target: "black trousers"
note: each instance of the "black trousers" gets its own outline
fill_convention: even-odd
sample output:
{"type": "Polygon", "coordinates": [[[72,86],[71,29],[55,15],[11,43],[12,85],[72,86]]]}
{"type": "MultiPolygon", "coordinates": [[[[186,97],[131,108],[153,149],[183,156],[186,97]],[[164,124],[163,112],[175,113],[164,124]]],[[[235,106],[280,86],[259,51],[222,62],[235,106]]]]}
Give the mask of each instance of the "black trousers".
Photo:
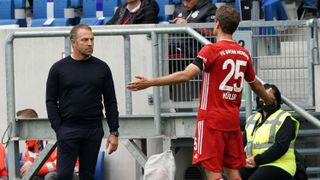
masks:
{"type": "Polygon", "coordinates": [[[293,177],[287,172],[280,168],[273,166],[263,166],[265,167],[253,168],[255,169],[244,168],[240,169],[240,173],[242,180],[292,180],[293,177]]]}
{"type": "Polygon", "coordinates": [[[100,127],[89,129],[82,128],[66,127],[62,125],[57,132],[57,145],[58,149],[57,160],[57,168],[58,180],[71,180],[73,176],[74,168],[78,156],[79,158],[79,176],[81,180],[94,180],[95,170],[98,155],[101,144],[101,141],[104,134],[102,126],[100,127]]]}

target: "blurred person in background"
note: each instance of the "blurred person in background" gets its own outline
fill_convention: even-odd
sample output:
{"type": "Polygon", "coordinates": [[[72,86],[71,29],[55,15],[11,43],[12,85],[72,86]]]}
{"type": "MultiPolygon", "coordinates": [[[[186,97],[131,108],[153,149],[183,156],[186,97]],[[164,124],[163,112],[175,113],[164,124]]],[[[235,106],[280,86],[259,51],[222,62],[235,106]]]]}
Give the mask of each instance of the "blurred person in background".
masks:
{"type": "Polygon", "coordinates": [[[114,15],[107,23],[107,25],[126,24],[157,24],[159,21],[158,16],[159,12],[159,8],[157,2],[154,0],[126,0],[125,4],[117,8],[117,9],[114,15]]]}

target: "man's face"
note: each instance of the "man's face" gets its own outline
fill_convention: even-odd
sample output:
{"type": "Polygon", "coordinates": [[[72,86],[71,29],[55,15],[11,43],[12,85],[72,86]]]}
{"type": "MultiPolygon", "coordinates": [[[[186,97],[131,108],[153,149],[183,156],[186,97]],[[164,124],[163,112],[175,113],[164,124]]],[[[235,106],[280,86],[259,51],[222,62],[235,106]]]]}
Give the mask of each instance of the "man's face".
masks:
{"type": "Polygon", "coordinates": [[[183,0],[183,4],[184,6],[188,11],[192,9],[198,4],[199,0],[183,0]]]}
{"type": "Polygon", "coordinates": [[[87,29],[79,29],[77,33],[77,36],[72,41],[72,43],[74,51],[76,51],[80,54],[85,57],[91,56],[93,52],[94,42],[94,37],[92,31],[91,31],[87,29]]]}

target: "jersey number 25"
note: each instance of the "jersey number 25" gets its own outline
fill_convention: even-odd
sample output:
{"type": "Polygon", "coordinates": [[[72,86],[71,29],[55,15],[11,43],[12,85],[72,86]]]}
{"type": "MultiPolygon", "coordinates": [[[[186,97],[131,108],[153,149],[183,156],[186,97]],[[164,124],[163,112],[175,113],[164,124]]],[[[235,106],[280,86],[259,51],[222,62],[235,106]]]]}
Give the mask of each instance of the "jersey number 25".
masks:
{"type": "Polygon", "coordinates": [[[246,66],[247,64],[247,62],[246,61],[238,60],[235,61],[231,59],[227,59],[223,64],[222,69],[225,70],[230,66],[231,67],[227,75],[221,83],[219,87],[220,90],[227,91],[241,92],[244,76],[244,74],[240,69],[241,66],[246,66]],[[237,83],[234,83],[233,86],[227,85],[231,78],[235,79],[236,80],[240,79],[240,85],[238,88],[237,83]]]}

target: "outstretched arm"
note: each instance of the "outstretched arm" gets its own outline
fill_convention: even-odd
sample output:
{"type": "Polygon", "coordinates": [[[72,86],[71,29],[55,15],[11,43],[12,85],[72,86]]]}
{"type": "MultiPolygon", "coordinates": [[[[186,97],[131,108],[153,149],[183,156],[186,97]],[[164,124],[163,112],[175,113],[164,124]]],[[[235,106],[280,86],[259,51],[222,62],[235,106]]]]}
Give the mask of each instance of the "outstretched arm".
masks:
{"type": "Polygon", "coordinates": [[[152,86],[156,86],[171,85],[180,83],[185,82],[193,78],[201,71],[199,67],[192,63],[187,66],[185,70],[176,72],[165,76],[157,77],[152,79],[148,79],[144,77],[140,76],[136,76],[136,80],[129,83],[128,82],[127,88],[133,91],[136,91],[148,88],[152,86]]]}
{"type": "Polygon", "coordinates": [[[251,88],[257,96],[261,97],[264,101],[265,103],[269,105],[269,104],[273,104],[275,100],[274,98],[268,95],[262,83],[257,79],[254,79],[256,80],[251,83],[249,83],[249,84],[251,88]]]}

